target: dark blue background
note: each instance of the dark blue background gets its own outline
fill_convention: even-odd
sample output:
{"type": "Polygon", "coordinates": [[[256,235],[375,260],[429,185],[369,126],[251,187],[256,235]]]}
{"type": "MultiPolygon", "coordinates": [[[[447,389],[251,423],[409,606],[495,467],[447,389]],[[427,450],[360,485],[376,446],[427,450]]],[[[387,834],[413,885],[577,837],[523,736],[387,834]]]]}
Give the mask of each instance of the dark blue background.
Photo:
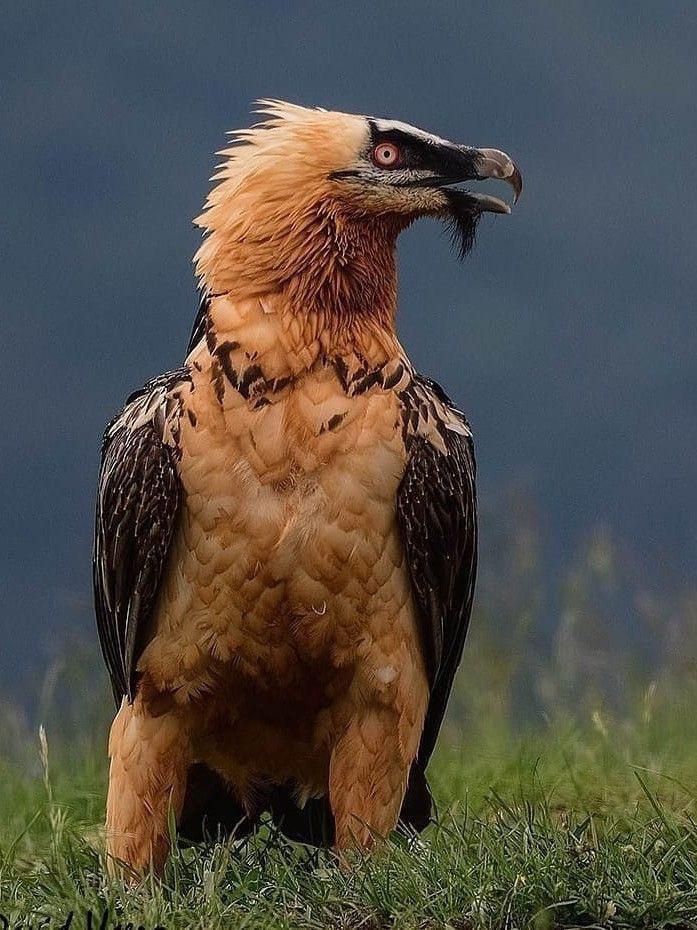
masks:
{"type": "Polygon", "coordinates": [[[697,420],[696,87],[697,11],[693,2],[359,2],[355,3],[199,2],[193,3],[6,3],[0,21],[0,342],[2,580],[0,690],[22,690],[72,626],[92,637],[89,570],[92,505],[101,429],[130,388],[181,360],[196,301],[190,261],[199,237],[190,220],[199,211],[225,130],[247,124],[253,99],[268,94],[308,104],[403,119],[464,143],[502,148],[516,157],[525,175],[525,195],[512,217],[484,217],[474,255],[458,267],[439,228],[425,221],[408,232],[401,243],[401,334],[418,365],[437,378],[469,413],[477,432],[482,496],[493,508],[503,487],[522,480],[537,498],[545,524],[546,562],[551,577],[591,527],[606,522],[648,558],[686,580],[697,566],[695,500],[697,420]]]}

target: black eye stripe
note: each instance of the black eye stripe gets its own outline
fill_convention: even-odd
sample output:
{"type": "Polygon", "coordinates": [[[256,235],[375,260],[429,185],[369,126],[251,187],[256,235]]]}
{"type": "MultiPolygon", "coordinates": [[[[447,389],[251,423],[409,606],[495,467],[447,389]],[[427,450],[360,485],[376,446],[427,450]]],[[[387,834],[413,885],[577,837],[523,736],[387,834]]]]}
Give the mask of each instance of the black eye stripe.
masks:
{"type": "MultiPolygon", "coordinates": [[[[405,173],[401,180],[395,179],[391,182],[411,186],[428,186],[439,181],[454,182],[478,176],[480,156],[477,150],[426,137],[397,128],[381,130],[374,120],[368,120],[370,131],[369,143],[363,154],[382,173],[371,178],[386,177],[386,172],[405,173]],[[375,158],[375,149],[385,143],[398,146],[400,157],[392,164],[381,165],[375,158]],[[419,178],[410,177],[408,171],[423,172],[423,176],[419,178]]],[[[363,176],[363,169],[354,167],[331,172],[330,177],[336,179],[359,177],[363,176]]]]}
{"type": "Polygon", "coordinates": [[[388,143],[398,146],[400,153],[400,167],[425,170],[429,168],[429,164],[435,163],[437,147],[431,143],[417,138],[399,129],[394,129],[383,131],[378,130],[375,124],[371,124],[371,150],[382,144],[388,143]]]}
{"type": "Polygon", "coordinates": [[[371,119],[370,124],[370,151],[382,143],[390,143],[398,146],[400,150],[399,168],[431,172],[435,174],[455,174],[462,171],[463,163],[463,151],[448,143],[439,143],[424,139],[397,128],[381,131],[371,119]]]}

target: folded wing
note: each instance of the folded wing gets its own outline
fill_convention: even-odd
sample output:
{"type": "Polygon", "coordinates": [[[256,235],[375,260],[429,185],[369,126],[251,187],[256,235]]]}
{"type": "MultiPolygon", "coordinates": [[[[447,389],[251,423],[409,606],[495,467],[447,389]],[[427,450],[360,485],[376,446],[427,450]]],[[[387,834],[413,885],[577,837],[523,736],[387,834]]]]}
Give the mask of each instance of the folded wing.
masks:
{"type": "Polygon", "coordinates": [[[430,812],[424,772],[433,751],[462,654],[471,612],[476,574],[477,553],[476,470],[472,437],[466,420],[436,384],[420,378],[411,401],[414,407],[406,420],[410,427],[406,437],[408,463],[398,491],[397,513],[406,553],[413,595],[418,614],[430,685],[429,703],[418,755],[413,767],[402,818],[420,828],[430,812]]]}
{"type": "Polygon", "coordinates": [[[139,656],[146,641],[179,510],[181,491],[177,467],[177,448],[172,436],[172,418],[177,416],[170,392],[187,374],[181,370],[160,377],[130,397],[123,411],[107,428],[104,439],[97,497],[93,556],[93,581],[97,624],[101,645],[117,703],[125,696],[133,702],[137,681],[136,669],[139,656]]]}

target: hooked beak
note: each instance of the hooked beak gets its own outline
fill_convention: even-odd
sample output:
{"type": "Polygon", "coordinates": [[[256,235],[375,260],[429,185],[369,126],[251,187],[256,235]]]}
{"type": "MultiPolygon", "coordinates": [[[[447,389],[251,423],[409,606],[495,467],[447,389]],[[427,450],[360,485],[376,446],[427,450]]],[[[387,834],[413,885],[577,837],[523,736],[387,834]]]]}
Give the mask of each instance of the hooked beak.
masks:
{"type": "Polygon", "coordinates": [[[507,154],[497,149],[461,146],[447,143],[443,145],[437,160],[437,168],[433,175],[411,182],[412,186],[434,187],[446,191],[450,202],[457,205],[460,210],[468,209],[477,214],[487,212],[509,214],[511,210],[509,204],[495,196],[455,188],[453,186],[467,181],[495,179],[503,180],[510,184],[513,190],[513,205],[517,202],[523,189],[522,176],[517,166],[507,154]]]}
{"type": "MultiPolygon", "coordinates": [[[[522,176],[517,166],[507,154],[499,150],[486,148],[468,150],[476,168],[473,178],[479,180],[489,179],[493,178],[503,180],[510,184],[513,190],[513,204],[516,204],[522,191],[522,176]]],[[[488,195],[467,192],[467,196],[473,199],[481,212],[510,213],[510,206],[501,199],[488,195]]]]}

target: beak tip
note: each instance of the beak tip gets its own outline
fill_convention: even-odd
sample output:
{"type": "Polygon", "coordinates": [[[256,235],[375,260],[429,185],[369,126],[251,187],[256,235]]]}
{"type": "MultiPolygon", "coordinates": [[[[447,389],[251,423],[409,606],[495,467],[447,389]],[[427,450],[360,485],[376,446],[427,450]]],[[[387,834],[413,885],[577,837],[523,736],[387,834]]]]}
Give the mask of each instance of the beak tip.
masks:
{"type": "Polygon", "coordinates": [[[510,182],[513,189],[514,195],[513,204],[515,205],[519,200],[522,192],[523,186],[522,176],[517,166],[513,162],[512,164],[513,170],[510,178],[510,182]]]}
{"type": "Polygon", "coordinates": [[[496,149],[476,149],[479,159],[479,172],[477,177],[481,179],[495,178],[506,181],[513,188],[513,206],[517,203],[522,192],[523,184],[521,172],[513,160],[503,151],[496,149]]]}

